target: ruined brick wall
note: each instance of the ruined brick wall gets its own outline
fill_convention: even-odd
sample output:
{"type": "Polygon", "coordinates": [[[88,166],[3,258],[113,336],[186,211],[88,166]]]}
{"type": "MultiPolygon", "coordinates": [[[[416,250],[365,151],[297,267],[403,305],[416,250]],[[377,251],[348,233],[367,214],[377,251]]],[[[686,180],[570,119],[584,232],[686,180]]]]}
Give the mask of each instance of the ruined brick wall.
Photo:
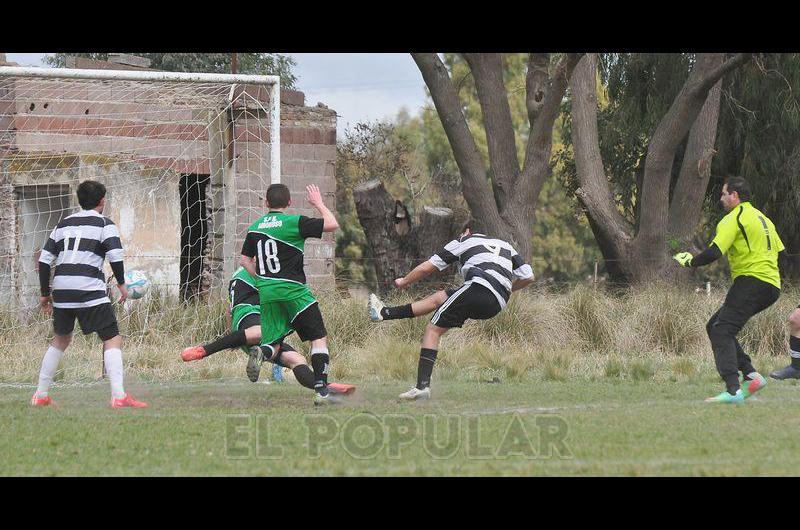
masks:
{"type": "MultiPolygon", "coordinates": [[[[268,118],[256,105],[245,105],[230,114],[234,124],[231,130],[227,115],[214,114],[220,109],[187,108],[183,105],[165,106],[165,100],[149,101],[144,90],[126,102],[115,98],[113,83],[95,82],[71,89],[68,100],[63,98],[64,85],[40,79],[36,91],[27,90],[28,97],[14,97],[0,109],[0,159],[11,150],[15,155],[80,154],[80,179],[94,177],[121,192],[109,201],[110,215],[123,226],[139,255],[166,255],[164,245],[172,245],[180,230],[180,201],[172,201],[181,173],[211,174],[208,193],[209,233],[208,259],[209,286],[223,288],[235,266],[247,226],[263,213],[263,197],[271,179],[270,170],[268,118]],[[136,178],[171,181],[163,193],[151,187],[136,188],[136,178]],[[150,202],[134,209],[123,196],[140,196],[147,191],[150,202]],[[92,157],[119,158],[114,162],[94,163],[92,157]],[[146,225],[149,236],[136,237],[136,229],[143,233],[146,225]],[[155,229],[164,231],[163,239],[152,235],[155,229]],[[158,178],[151,176],[154,168],[163,170],[158,178]],[[209,127],[209,117],[217,116],[215,126],[209,127]]],[[[281,97],[281,127],[282,181],[290,187],[293,197],[293,214],[317,215],[304,200],[305,186],[313,182],[320,187],[328,207],[335,211],[335,198],[336,112],[322,106],[306,107],[303,93],[283,90],[281,97]]],[[[334,240],[329,234],[321,241],[309,241],[306,252],[306,270],[310,283],[333,282],[334,240]]],[[[174,264],[164,261],[164,282],[178,284],[174,264]]],[[[18,175],[6,177],[5,186],[9,189],[25,184],[18,175]]],[[[254,98],[269,108],[265,90],[254,98]]],[[[0,88],[14,91],[7,83],[0,88]]],[[[179,257],[180,248],[171,249],[179,257]]],[[[0,189],[0,203],[5,197],[0,189]]]]}

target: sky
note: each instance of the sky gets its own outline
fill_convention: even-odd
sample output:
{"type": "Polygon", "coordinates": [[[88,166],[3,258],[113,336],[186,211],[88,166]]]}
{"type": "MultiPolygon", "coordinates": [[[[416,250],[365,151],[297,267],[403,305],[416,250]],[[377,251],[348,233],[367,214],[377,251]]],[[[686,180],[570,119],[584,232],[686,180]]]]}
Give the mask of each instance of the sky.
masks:
{"type": "MultiPolygon", "coordinates": [[[[306,94],[306,105],[313,106],[320,102],[337,112],[337,136],[343,139],[346,129],[360,122],[394,118],[401,108],[405,108],[411,115],[415,115],[426,102],[425,86],[420,73],[410,55],[398,53],[299,53],[290,55],[297,61],[294,71],[298,79],[296,86],[306,94]]],[[[45,66],[42,53],[7,53],[7,60],[26,66],[45,66]]]]}

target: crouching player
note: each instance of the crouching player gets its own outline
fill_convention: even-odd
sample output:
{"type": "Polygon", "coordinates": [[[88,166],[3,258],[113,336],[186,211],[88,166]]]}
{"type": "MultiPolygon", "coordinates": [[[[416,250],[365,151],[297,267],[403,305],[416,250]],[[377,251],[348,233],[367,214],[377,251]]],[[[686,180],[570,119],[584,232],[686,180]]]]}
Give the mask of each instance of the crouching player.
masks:
{"type": "MultiPolygon", "coordinates": [[[[199,360],[226,349],[241,348],[245,353],[249,353],[249,347],[257,347],[261,341],[261,311],[258,291],[255,287],[253,278],[243,267],[239,267],[232,278],[229,285],[231,328],[231,333],[207,344],[186,348],[180,355],[184,362],[199,360]]],[[[291,369],[297,381],[303,386],[310,389],[314,389],[314,374],[308,365],[303,355],[285,341],[280,341],[278,356],[268,359],[277,366],[291,369]]],[[[356,390],[354,385],[329,382],[328,387],[333,394],[351,394],[356,390]]],[[[260,363],[248,363],[247,375],[252,382],[257,382],[260,374],[260,363]]]]}

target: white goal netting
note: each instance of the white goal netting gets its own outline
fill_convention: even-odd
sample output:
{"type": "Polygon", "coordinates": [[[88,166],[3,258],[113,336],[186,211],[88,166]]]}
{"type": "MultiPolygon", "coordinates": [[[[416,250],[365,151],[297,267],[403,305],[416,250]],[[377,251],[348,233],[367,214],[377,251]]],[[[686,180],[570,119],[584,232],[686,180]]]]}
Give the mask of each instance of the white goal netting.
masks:
{"type": "MultiPolygon", "coordinates": [[[[152,285],[146,297],[116,309],[120,327],[128,345],[156,343],[174,339],[176,344],[202,341],[226,332],[226,287],[236,265],[245,228],[263,211],[263,195],[271,181],[273,152],[270,132],[278,111],[271,85],[224,82],[143,81],[114,79],[111,71],[108,79],[81,79],[0,75],[0,357],[3,362],[20,362],[20,356],[29,356],[38,365],[42,341],[52,334],[49,321],[39,313],[38,254],[58,221],[79,209],[75,192],[79,182],[89,179],[103,182],[107,188],[107,205],[104,213],[118,225],[125,254],[125,270],[143,270],[152,285]]],[[[106,277],[114,277],[106,262],[106,277]]]]}

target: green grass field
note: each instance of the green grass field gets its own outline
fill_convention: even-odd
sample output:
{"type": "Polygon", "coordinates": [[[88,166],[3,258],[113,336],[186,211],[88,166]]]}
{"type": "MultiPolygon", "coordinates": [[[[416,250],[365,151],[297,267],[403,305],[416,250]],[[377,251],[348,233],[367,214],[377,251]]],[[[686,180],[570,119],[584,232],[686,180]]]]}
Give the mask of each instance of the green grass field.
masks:
{"type": "Polygon", "coordinates": [[[267,385],[235,380],[212,382],[148,384],[128,382],[128,391],[151,404],[148,410],[108,410],[108,385],[58,386],[52,392],[58,408],[34,409],[27,404],[33,389],[4,386],[0,393],[0,475],[249,475],[266,476],[311,475],[444,476],[479,475],[791,475],[800,470],[800,417],[796,413],[800,400],[800,385],[771,381],[766,389],[747,403],[733,406],[703,404],[703,398],[721,389],[721,383],[704,380],[677,382],[606,380],[480,383],[456,381],[435,382],[433,400],[401,405],[394,397],[408,388],[406,382],[363,383],[346,404],[333,408],[313,408],[308,391],[291,382],[267,385]]]}

